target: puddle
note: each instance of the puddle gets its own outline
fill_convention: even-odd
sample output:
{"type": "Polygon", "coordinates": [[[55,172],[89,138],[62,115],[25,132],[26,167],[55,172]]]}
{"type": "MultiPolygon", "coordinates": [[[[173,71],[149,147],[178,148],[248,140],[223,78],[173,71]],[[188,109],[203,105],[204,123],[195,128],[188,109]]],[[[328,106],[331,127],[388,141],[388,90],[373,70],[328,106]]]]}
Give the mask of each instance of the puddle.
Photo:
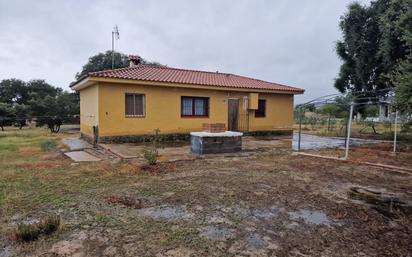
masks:
{"type": "Polygon", "coordinates": [[[273,218],[278,214],[280,210],[278,208],[272,207],[271,208],[265,209],[254,209],[252,212],[252,216],[258,219],[262,219],[269,220],[273,218]]]}
{"type": "Polygon", "coordinates": [[[182,208],[176,207],[165,206],[162,206],[158,207],[153,207],[142,209],[138,212],[141,214],[145,216],[147,216],[158,219],[171,220],[189,219],[193,217],[193,214],[189,212],[182,208]]]}
{"type": "Polygon", "coordinates": [[[291,219],[296,220],[302,219],[306,224],[325,225],[330,226],[332,222],[331,221],[326,214],[320,211],[310,210],[306,209],[302,209],[294,212],[288,212],[289,215],[291,219]]]}
{"type": "Polygon", "coordinates": [[[233,237],[233,232],[229,229],[225,228],[221,228],[213,226],[207,226],[200,229],[200,236],[204,237],[210,240],[217,241],[222,241],[233,237]]]}
{"type": "Polygon", "coordinates": [[[265,240],[262,239],[260,235],[255,233],[256,234],[249,234],[246,238],[245,240],[249,249],[255,249],[257,250],[265,248],[269,245],[268,244],[265,240]]]}
{"type": "MultiPolygon", "coordinates": [[[[323,137],[311,135],[303,134],[301,136],[301,150],[318,150],[322,148],[334,148],[341,147],[345,145],[345,138],[329,137],[323,137]]],[[[353,138],[349,141],[351,145],[355,145],[370,144],[381,143],[381,141],[375,140],[357,139],[353,138]]],[[[293,138],[292,149],[297,151],[298,143],[298,134],[294,132],[293,138]]]]}

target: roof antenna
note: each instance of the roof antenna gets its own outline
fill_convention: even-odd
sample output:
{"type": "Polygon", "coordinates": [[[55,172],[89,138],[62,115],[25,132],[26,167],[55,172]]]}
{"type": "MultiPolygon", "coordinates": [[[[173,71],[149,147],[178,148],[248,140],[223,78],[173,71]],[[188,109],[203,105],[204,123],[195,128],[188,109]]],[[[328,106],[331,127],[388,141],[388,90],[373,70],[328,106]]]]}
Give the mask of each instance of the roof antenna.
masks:
{"type": "Polygon", "coordinates": [[[114,40],[116,37],[117,41],[119,38],[119,34],[120,36],[119,32],[118,27],[119,26],[115,25],[112,32],[112,69],[114,69],[114,40]]]}

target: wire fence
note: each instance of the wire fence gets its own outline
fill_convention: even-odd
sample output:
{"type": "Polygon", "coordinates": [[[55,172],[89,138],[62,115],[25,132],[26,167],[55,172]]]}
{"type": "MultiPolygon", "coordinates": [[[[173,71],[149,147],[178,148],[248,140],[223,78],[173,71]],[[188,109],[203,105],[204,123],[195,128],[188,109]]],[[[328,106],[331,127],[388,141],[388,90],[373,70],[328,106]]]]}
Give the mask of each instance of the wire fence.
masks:
{"type": "Polygon", "coordinates": [[[400,113],[395,107],[393,101],[394,97],[390,89],[379,90],[356,92],[345,94],[333,94],[320,97],[297,106],[295,115],[298,128],[297,151],[301,152],[305,150],[302,146],[305,142],[305,138],[301,135],[310,134],[320,136],[335,137],[343,141],[344,155],[340,158],[348,159],[350,147],[354,145],[361,145],[376,148],[378,143],[391,143],[391,148],[385,147],[387,151],[397,152],[405,149],[410,150],[408,143],[412,140],[411,123],[411,114],[407,113],[400,113]],[[369,106],[379,107],[379,116],[361,115],[369,106]],[[332,105],[341,110],[339,114],[328,112],[325,106],[332,105]],[[319,112],[323,108],[324,112],[319,112]]]}

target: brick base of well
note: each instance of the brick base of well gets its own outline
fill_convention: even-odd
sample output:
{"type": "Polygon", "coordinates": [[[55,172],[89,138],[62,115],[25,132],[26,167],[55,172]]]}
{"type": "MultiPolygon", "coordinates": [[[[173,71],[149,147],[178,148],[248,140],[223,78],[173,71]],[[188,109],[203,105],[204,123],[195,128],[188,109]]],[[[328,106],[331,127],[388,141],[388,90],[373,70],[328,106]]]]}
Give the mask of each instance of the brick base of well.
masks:
{"type": "Polygon", "coordinates": [[[226,127],[224,123],[216,123],[212,124],[210,123],[203,123],[202,126],[202,131],[212,133],[219,133],[224,132],[226,131],[226,127]]]}

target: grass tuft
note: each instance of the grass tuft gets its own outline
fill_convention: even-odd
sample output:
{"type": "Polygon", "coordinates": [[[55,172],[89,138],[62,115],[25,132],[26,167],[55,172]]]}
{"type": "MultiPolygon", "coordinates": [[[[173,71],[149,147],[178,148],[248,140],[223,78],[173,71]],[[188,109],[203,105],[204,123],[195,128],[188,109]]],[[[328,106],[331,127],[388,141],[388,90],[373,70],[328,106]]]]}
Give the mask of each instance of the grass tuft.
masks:
{"type": "Polygon", "coordinates": [[[60,217],[56,215],[52,215],[47,217],[43,219],[38,223],[31,224],[19,223],[14,233],[14,236],[17,241],[24,242],[28,242],[37,240],[41,235],[49,235],[53,233],[59,229],[60,225],[60,217]]]}
{"type": "Polygon", "coordinates": [[[50,151],[55,149],[57,145],[56,141],[52,140],[48,140],[41,142],[40,146],[43,152],[44,151],[50,151]]]}

